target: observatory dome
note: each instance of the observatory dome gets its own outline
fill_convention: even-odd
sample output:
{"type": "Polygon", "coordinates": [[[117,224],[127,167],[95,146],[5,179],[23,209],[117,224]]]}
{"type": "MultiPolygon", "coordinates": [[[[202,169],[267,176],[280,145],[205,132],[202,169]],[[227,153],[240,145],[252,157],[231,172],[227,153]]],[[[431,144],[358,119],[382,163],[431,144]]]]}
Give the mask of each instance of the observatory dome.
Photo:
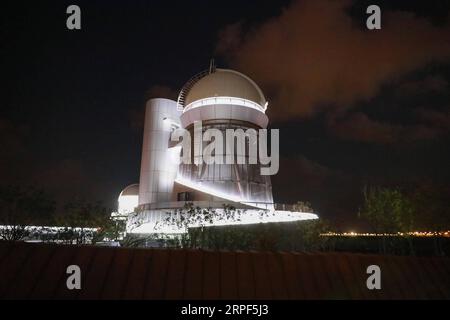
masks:
{"type": "Polygon", "coordinates": [[[216,97],[230,97],[246,99],[258,104],[262,107],[266,104],[266,100],[261,90],[254,81],[242,73],[228,69],[218,69],[204,76],[182,89],[186,91],[184,102],[184,107],[195,101],[207,98],[216,97]]]}
{"type": "Polygon", "coordinates": [[[119,196],[118,201],[118,213],[122,215],[125,215],[134,212],[134,209],[138,206],[139,192],[139,184],[132,184],[123,189],[119,196]]]}
{"type": "Polygon", "coordinates": [[[123,189],[119,196],[119,197],[126,196],[135,196],[139,195],[139,184],[132,184],[123,189]]]}

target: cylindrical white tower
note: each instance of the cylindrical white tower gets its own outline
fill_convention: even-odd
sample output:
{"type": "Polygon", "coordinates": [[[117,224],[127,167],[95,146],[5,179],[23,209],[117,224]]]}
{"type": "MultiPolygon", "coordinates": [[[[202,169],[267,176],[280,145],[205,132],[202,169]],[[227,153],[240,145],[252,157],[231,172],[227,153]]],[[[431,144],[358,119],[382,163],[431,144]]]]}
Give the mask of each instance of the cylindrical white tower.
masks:
{"type": "Polygon", "coordinates": [[[166,202],[170,200],[178,167],[174,159],[174,151],[169,147],[170,135],[175,125],[179,124],[180,113],[177,109],[176,102],[168,99],[161,98],[149,99],[146,105],[141,164],[139,191],[139,206],[155,203],[166,202]]]}

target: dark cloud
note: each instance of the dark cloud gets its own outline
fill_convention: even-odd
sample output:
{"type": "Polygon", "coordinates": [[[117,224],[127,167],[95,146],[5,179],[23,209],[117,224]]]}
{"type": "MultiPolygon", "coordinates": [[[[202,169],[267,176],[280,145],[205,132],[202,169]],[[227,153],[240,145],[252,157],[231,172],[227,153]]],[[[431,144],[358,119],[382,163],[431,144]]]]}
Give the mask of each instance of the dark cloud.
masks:
{"type": "Polygon", "coordinates": [[[436,138],[441,132],[438,128],[422,124],[408,125],[393,124],[391,123],[378,121],[370,118],[365,114],[361,112],[349,114],[343,119],[338,119],[330,117],[328,122],[329,128],[334,135],[341,139],[363,142],[383,144],[390,144],[410,142],[432,139],[436,138]]]}
{"type": "Polygon", "coordinates": [[[427,75],[422,79],[410,81],[406,81],[401,83],[397,86],[397,94],[400,96],[405,96],[421,94],[437,93],[441,93],[446,91],[449,87],[449,83],[443,76],[439,75],[427,75]]]}
{"type": "MultiPolygon", "coordinates": [[[[433,62],[447,61],[450,56],[450,24],[437,27],[428,20],[407,12],[383,10],[382,15],[382,30],[369,31],[360,27],[361,23],[355,23],[347,13],[347,9],[352,3],[348,1],[307,0],[294,2],[277,17],[271,19],[244,33],[239,24],[233,24],[221,32],[221,37],[217,48],[230,62],[233,67],[250,75],[264,88],[270,99],[269,112],[272,119],[285,120],[294,117],[307,117],[330,108],[332,112],[350,109],[355,102],[368,100],[378,94],[381,85],[389,81],[393,81],[406,74],[433,62]]],[[[444,84],[437,79],[427,79],[428,85],[440,89],[444,84]]]]}
{"type": "Polygon", "coordinates": [[[449,132],[450,128],[450,106],[447,110],[441,111],[434,110],[431,108],[418,108],[414,111],[416,115],[420,120],[429,125],[440,130],[442,133],[449,132]]]}

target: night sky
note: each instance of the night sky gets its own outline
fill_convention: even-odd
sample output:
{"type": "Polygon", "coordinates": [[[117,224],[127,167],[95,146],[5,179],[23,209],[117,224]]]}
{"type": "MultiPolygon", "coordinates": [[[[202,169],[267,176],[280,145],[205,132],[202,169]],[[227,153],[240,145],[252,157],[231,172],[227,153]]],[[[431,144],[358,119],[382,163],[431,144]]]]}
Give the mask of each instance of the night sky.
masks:
{"type": "Polygon", "coordinates": [[[448,1],[373,1],[135,1],[91,1],[12,1],[2,3],[0,25],[1,40],[0,177],[0,184],[33,185],[45,189],[61,203],[76,199],[91,201],[100,200],[112,208],[122,188],[139,180],[144,105],[148,97],[176,97],[179,90],[190,77],[208,67],[210,58],[214,57],[218,67],[233,68],[250,76],[260,85],[269,101],[270,127],[280,129],[281,155],[280,173],[272,178],[275,202],[310,201],[319,214],[349,228],[358,225],[356,213],[361,203],[361,187],[366,184],[410,187],[429,183],[448,191],[450,174],[450,26],[448,1]],[[382,9],[382,30],[370,31],[365,28],[366,6],[377,3],[382,9]],[[82,30],[71,31],[66,28],[66,7],[76,3],[82,11],[82,30]]]}

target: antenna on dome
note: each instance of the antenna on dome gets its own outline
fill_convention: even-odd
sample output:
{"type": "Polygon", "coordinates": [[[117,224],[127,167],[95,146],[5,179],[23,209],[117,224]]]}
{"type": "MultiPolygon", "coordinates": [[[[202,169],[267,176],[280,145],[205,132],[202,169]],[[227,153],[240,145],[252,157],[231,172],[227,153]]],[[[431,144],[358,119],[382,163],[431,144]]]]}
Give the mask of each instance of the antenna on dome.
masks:
{"type": "Polygon", "coordinates": [[[216,71],[216,67],[215,63],[214,58],[211,58],[210,62],[209,71],[210,74],[215,72],[216,71]]]}

